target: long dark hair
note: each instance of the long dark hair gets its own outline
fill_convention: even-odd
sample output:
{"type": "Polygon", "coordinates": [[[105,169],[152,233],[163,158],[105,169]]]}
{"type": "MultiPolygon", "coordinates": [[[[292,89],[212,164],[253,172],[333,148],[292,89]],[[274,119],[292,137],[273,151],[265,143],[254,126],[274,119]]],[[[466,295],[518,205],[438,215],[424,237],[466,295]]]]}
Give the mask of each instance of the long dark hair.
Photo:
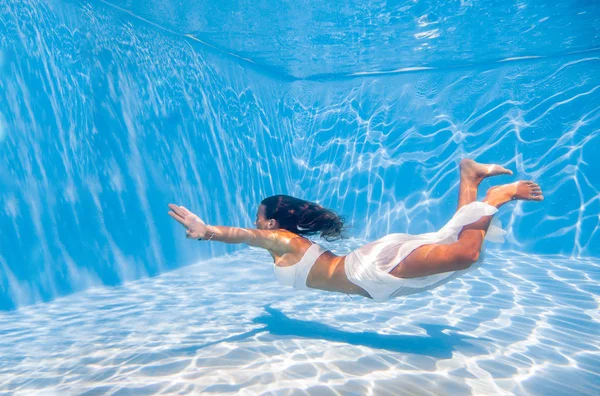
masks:
{"type": "Polygon", "coordinates": [[[345,219],[337,214],[333,211],[325,208],[318,204],[286,195],[273,195],[262,200],[261,204],[265,206],[265,215],[266,219],[275,219],[279,224],[280,228],[302,235],[313,235],[320,232],[320,236],[326,240],[331,241],[344,238],[343,231],[345,231],[344,223],[345,219]]]}

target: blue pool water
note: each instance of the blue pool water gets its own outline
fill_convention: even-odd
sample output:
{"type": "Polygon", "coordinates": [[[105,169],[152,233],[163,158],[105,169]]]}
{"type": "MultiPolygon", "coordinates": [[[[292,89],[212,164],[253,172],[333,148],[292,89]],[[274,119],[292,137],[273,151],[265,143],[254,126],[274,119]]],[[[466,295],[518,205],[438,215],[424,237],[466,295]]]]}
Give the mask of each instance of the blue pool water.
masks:
{"type": "MultiPolygon", "coordinates": [[[[600,394],[600,366],[600,7],[590,1],[464,1],[279,2],[135,1],[2,0],[0,8],[0,392],[66,394],[240,393],[245,394],[600,394]],[[234,245],[190,242],[166,213],[166,203],[183,203],[210,223],[251,227],[259,201],[270,194],[285,193],[318,202],[345,215],[352,226],[350,239],[326,246],[340,255],[390,232],[420,233],[436,230],[450,218],[456,205],[459,160],[465,156],[510,167],[518,178],[535,179],[545,190],[543,203],[510,203],[498,215],[508,233],[505,244],[489,244],[481,268],[430,292],[382,303],[317,291],[299,292],[276,284],[269,253],[234,245]]],[[[514,181],[514,177],[503,176],[483,182],[480,195],[492,185],[514,181]]]]}

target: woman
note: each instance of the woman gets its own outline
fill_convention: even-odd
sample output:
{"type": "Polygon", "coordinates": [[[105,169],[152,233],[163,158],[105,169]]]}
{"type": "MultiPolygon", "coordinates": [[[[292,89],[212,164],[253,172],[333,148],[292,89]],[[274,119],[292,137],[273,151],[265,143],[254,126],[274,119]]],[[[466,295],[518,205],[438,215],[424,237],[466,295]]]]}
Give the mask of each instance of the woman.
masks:
{"type": "Polygon", "coordinates": [[[382,301],[396,296],[412,294],[436,287],[453,279],[468,269],[479,260],[484,239],[493,239],[491,234],[500,231],[489,224],[500,206],[512,200],[543,201],[542,189],[533,181],[520,181],[489,189],[484,200],[480,202],[476,201],[477,189],[482,180],[488,177],[503,174],[512,175],[511,171],[498,165],[479,164],[469,158],[460,161],[460,180],[458,210],[450,221],[438,232],[415,235],[403,234],[391,234],[361,247],[345,256],[338,256],[302,236],[319,233],[329,241],[342,237],[343,220],[333,212],[313,203],[284,195],[271,196],[262,201],[258,209],[255,225],[257,229],[207,225],[197,216],[184,207],[171,204],[169,215],[186,227],[187,238],[234,243],[242,243],[266,249],[273,255],[276,277],[281,283],[301,289],[311,288],[360,295],[382,301]]]}

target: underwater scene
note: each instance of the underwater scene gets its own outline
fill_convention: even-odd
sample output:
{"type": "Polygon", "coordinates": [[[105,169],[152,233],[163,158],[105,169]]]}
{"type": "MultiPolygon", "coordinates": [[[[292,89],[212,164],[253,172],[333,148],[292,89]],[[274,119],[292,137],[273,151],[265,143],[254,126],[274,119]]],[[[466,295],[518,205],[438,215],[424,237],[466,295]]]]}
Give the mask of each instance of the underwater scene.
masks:
{"type": "MultiPolygon", "coordinates": [[[[99,394],[438,395],[596,395],[600,393],[600,8],[594,1],[422,1],[418,0],[327,2],[124,0],[1,0],[0,9],[0,394],[99,394]],[[465,188],[461,164],[466,157],[512,171],[482,180],[472,192],[472,200],[487,200],[497,186],[532,180],[543,189],[543,199],[511,199],[499,208],[491,224],[502,236],[484,240],[475,266],[438,284],[382,301],[369,298],[367,289],[349,292],[318,287],[302,290],[281,284],[276,255],[258,241],[225,235],[236,226],[255,236],[270,228],[274,216],[256,217],[264,199],[282,193],[336,212],[347,226],[343,240],[307,233],[334,261],[392,235],[439,235],[452,220],[465,188]],[[207,224],[198,242],[167,214],[170,204],[182,205],[207,224]]],[[[308,266],[304,285],[316,284],[308,266]]],[[[311,230],[298,223],[298,235],[311,230]]]]}

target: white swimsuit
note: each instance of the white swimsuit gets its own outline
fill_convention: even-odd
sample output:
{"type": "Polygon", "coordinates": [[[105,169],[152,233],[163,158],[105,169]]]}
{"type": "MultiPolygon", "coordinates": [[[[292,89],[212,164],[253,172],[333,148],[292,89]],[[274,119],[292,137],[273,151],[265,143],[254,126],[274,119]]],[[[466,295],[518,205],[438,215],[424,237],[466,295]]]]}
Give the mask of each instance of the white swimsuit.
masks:
{"type": "MultiPolygon", "coordinates": [[[[375,300],[384,301],[394,297],[417,293],[435,288],[479,266],[484,258],[482,253],[477,263],[464,270],[441,273],[415,278],[397,278],[389,273],[413,251],[421,246],[431,244],[447,244],[456,242],[463,227],[475,222],[484,216],[494,215],[499,209],[486,203],[480,202],[473,202],[460,208],[445,226],[436,232],[414,235],[402,233],[393,233],[357,249],[345,257],[345,272],[348,279],[365,290],[375,300]]],[[[503,242],[505,232],[501,227],[500,221],[494,218],[487,231],[485,239],[494,242],[503,242]]]]}
{"type": "MultiPolygon", "coordinates": [[[[374,300],[384,301],[394,297],[417,293],[435,288],[479,266],[483,257],[483,253],[477,263],[464,270],[447,272],[416,278],[397,278],[389,273],[407,256],[420,246],[431,244],[447,244],[456,242],[463,227],[475,222],[484,216],[494,215],[499,209],[486,203],[480,202],[473,202],[460,208],[445,226],[436,232],[414,235],[399,233],[390,234],[380,239],[365,245],[355,250],[346,256],[344,265],[345,273],[350,282],[363,288],[374,300]]],[[[308,289],[306,282],[310,270],[319,257],[327,250],[319,245],[313,243],[298,263],[287,267],[274,266],[276,278],[280,283],[299,289],[308,289]]],[[[486,234],[485,239],[494,242],[503,242],[505,232],[501,228],[500,222],[494,218],[486,234]]]]}

